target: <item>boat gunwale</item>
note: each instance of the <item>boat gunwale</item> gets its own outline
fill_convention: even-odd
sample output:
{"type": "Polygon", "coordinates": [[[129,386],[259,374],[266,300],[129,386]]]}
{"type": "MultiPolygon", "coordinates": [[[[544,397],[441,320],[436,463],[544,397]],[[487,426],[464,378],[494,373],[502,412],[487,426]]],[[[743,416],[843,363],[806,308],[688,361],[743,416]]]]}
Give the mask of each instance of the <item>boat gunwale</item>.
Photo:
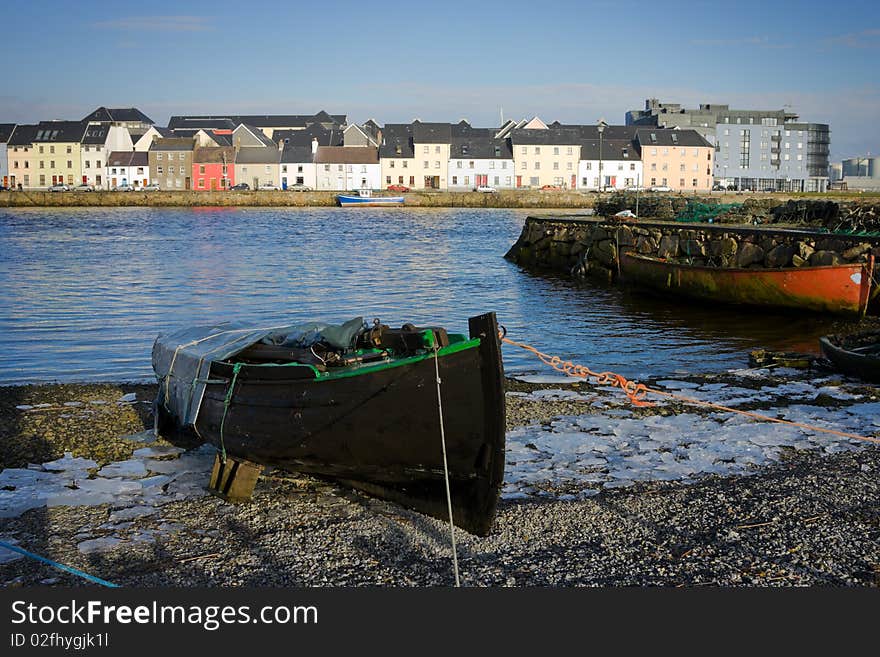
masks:
{"type": "Polygon", "coordinates": [[[690,270],[703,270],[726,273],[738,273],[759,274],[764,272],[771,273],[803,272],[807,271],[826,270],[862,269],[868,268],[868,262],[848,263],[836,265],[822,265],[798,267],[786,267],[751,269],[740,267],[718,267],[706,265],[693,265],[685,263],[681,263],[661,258],[626,251],[621,254],[621,260],[626,257],[639,261],[669,267],[679,267],[690,270]]]}

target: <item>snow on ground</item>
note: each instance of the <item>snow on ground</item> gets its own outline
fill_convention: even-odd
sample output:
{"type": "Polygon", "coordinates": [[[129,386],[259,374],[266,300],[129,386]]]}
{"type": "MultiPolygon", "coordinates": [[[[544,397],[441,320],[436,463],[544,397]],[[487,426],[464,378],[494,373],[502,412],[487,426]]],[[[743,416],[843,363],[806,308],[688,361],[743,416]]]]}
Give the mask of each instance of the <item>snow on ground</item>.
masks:
{"type": "MultiPolygon", "coordinates": [[[[622,405],[593,415],[588,411],[602,406],[594,402],[584,407],[585,415],[558,417],[548,425],[534,424],[507,432],[507,461],[503,497],[512,498],[539,495],[586,497],[598,493],[600,489],[628,486],[639,481],[692,481],[704,475],[750,475],[757,467],[780,459],[784,449],[819,450],[831,453],[858,448],[868,443],[790,426],[758,421],[733,413],[697,411],[675,415],[635,416],[619,390],[615,392],[622,405]]],[[[860,435],[870,435],[880,430],[880,402],[863,400],[826,379],[771,382],[757,389],[727,384],[666,380],[654,386],[688,397],[733,406],[784,399],[795,403],[759,411],[768,416],[860,435]],[[851,405],[832,408],[807,403],[821,396],[844,404],[855,400],[851,405]]],[[[524,399],[591,400],[589,393],[559,390],[539,390],[529,394],[515,393],[524,399]]],[[[754,380],[768,377],[753,371],[737,373],[754,380]]],[[[659,405],[665,404],[661,397],[651,397],[659,405]]]]}

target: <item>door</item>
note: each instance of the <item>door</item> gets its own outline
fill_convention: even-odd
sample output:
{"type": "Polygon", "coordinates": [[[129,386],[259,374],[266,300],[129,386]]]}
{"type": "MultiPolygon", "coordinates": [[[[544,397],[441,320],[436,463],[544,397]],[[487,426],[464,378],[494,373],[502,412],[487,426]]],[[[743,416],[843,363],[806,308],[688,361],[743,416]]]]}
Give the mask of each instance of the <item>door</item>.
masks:
{"type": "Polygon", "coordinates": [[[522,187],[522,177],[521,175],[517,175],[516,178],[516,187],[518,188],[522,187]]]}
{"type": "Polygon", "coordinates": [[[191,188],[191,179],[190,177],[186,177],[185,180],[185,188],[186,190],[190,190],[191,188]]]}
{"type": "Polygon", "coordinates": [[[576,189],[577,185],[576,184],[576,174],[572,174],[571,177],[571,189],[576,189]]]}

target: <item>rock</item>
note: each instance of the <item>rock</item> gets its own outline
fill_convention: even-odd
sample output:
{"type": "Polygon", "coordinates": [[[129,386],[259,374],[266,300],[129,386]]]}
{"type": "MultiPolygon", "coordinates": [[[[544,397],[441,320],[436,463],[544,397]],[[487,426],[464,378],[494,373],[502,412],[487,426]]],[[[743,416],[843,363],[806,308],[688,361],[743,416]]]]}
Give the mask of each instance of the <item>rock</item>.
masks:
{"type": "Polygon", "coordinates": [[[640,236],[636,243],[636,251],[641,254],[652,254],[656,252],[658,247],[657,243],[651,237],[640,236]]]}
{"type": "Polygon", "coordinates": [[[751,243],[745,242],[739,245],[735,260],[736,266],[742,268],[748,267],[753,264],[762,262],[764,258],[764,252],[761,247],[751,243]]]}
{"type": "Polygon", "coordinates": [[[610,269],[617,266],[617,246],[613,240],[606,240],[596,243],[593,249],[592,254],[598,261],[610,269]]]}
{"type": "Polygon", "coordinates": [[[857,258],[871,250],[871,244],[867,243],[862,243],[843,251],[842,255],[844,259],[849,260],[853,260],[857,258]]]}
{"type": "Polygon", "coordinates": [[[822,250],[814,252],[809,258],[808,261],[811,266],[827,266],[840,264],[842,260],[841,256],[837,253],[833,251],[822,250]]]}
{"type": "Polygon", "coordinates": [[[738,242],[733,238],[726,235],[723,239],[710,241],[710,247],[709,251],[712,256],[716,257],[729,258],[737,252],[738,248],[738,242]]]}
{"type": "Polygon", "coordinates": [[[792,262],[793,266],[797,267],[801,267],[807,263],[807,260],[803,259],[798,255],[796,254],[792,256],[792,262]]]}
{"type": "Polygon", "coordinates": [[[795,246],[790,244],[781,244],[774,247],[766,254],[764,262],[765,266],[769,268],[775,268],[786,267],[792,262],[792,258],[795,254],[795,246]]]}
{"type": "Polygon", "coordinates": [[[632,246],[635,242],[635,237],[632,230],[629,226],[622,226],[616,230],[616,239],[619,246],[632,246]]]}
{"type": "Polygon", "coordinates": [[[802,260],[807,261],[814,252],[816,250],[811,246],[803,241],[799,241],[794,244],[797,250],[797,254],[802,260]]]}
{"type": "Polygon", "coordinates": [[[681,245],[681,249],[685,255],[693,257],[702,257],[706,255],[706,244],[694,238],[687,238],[681,245]]]}
{"type": "Polygon", "coordinates": [[[663,237],[660,241],[658,251],[658,257],[665,258],[676,257],[679,253],[679,237],[676,235],[669,235],[663,237]]]}

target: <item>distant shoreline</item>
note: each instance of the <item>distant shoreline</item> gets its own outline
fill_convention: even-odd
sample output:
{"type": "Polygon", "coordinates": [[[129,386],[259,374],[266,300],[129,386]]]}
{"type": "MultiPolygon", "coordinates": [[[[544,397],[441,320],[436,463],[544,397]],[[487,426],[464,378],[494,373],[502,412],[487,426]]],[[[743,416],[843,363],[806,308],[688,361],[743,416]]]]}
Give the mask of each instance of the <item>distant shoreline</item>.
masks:
{"type": "MultiPolygon", "coordinates": [[[[10,191],[0,193],[0,207],[275,207],[336,207],[337,191],[308,192],[274,191],[233,192],[227,191],[90,192],[10,191]]],[[[405,207],[470,208],[591,209],[600,195],[592,192],[573,191],[511,190],[494,193],[438,191],[421,191],[405,193],[405,207]]],[[[699,193],[699,197],[716,197],[728,202],[741,202],[747,198],[786,200],[793,198],[805,198],[838,201],[871,198],[874,194],[843,193],[803,194],[699,193]]]]}

